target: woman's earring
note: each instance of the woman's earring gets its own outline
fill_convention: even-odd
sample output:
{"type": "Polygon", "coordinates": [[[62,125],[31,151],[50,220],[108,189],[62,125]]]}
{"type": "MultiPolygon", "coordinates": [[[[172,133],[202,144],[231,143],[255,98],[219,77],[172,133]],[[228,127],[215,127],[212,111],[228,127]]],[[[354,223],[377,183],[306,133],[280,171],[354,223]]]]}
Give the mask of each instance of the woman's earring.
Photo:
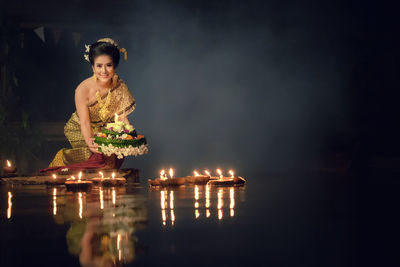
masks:
{"type": "Polygon", "coordinates": [[[93,80],[94,78],[95,82],[97,81],[97,77],[95,73],[93,75],[93,80]]]}

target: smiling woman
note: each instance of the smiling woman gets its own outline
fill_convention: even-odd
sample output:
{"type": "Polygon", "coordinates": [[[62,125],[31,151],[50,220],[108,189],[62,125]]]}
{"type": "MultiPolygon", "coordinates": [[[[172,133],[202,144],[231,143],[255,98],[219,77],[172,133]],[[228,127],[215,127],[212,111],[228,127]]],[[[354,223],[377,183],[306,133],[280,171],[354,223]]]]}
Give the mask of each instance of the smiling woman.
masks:
{"type": "Polygon", "coordinates": [[[86,47],[86,52],[90,53],[84,57],[92,64],[93,76],[86,79],[79,84],[75,91],[75,102],[76,110],[64,127],[64,132],[72,147],[60,149],[47,169],[41,171],[55,171],[59,169],[67,168],[72,169],[77,168],[81,169],[90,168],[118,168],[122,165],[122,160],[116,159],[114,155],[108,157],[98,151],[98,146],[94,141],[93,136],[97,133],[108,123],[113,122],[116,113],[122,121],[129,124],[127,116],[135,109],[135,101],[125,82],[119,78],[116,72],[120,58],[120,52],[124,52],[126,61],[126,49],[120,49],[114,40],[107,38],[103,38],[91,45],[86,47]]]}

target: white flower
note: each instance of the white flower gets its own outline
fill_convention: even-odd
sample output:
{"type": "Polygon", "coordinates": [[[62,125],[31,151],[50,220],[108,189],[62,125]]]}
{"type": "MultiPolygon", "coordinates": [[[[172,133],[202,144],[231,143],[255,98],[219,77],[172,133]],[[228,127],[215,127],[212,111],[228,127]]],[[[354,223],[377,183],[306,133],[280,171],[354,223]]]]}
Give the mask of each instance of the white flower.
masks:
{"type": "Polygon", "coordinates": [[[86,45],[85,43],[85,51],[87,54],[90,50],[90,45],[86,45]]]}
{"type": "Polygon", "coordinates": [[[90,62],[88,54],[84,54],[84,57],[86,61],[90,62]]]}

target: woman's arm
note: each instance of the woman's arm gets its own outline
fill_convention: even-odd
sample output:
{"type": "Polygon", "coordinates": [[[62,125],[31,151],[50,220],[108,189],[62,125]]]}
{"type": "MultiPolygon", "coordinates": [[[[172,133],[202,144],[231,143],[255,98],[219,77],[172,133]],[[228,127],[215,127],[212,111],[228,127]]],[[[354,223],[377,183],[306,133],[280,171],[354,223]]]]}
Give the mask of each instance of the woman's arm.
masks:
{"type": "Polygon", "coordinates": [[[80,122],[81,132],[85,141],[89,148],[93,153],[100,153],[98,150],[98,145],[94,143],[94,141],[92,129],[90,123],[89,111],[87,105],[88,93],[86,89],[81,85],[79,85],[77,89],[75,91],[75,101],[76,109],[80,122]]]}

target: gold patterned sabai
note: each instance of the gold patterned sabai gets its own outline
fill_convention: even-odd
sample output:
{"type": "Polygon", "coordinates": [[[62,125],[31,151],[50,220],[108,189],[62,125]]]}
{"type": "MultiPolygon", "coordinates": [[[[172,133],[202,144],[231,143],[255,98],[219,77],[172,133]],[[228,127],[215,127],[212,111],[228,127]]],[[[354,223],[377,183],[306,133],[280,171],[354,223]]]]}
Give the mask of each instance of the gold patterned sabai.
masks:
{"type": "MultiPolygon", "coordinates": [[[[125,82],[116,75],[113,78],[113,85],[106,95],[100,96],[99,92],[96,93],[96,99],[92,102],[88,103],[88,108],[93,134],[100,132],[102,127],[108,123],[113,122],[115,113],[120,116],[122,115],[126,116],[134,110],[136,105],[134,99],[125,82]]],[[[79,118],[77,113],[74,112],[64,127],[64,133],[73,148],[64,148],[58,151],[55,157],[48,167],[64,166],[81,162],[88,160],[92,153],[86,144],[81,131],[79,118]]],[[[114,159],[110,159],[111,162],[114,159]]]]}

